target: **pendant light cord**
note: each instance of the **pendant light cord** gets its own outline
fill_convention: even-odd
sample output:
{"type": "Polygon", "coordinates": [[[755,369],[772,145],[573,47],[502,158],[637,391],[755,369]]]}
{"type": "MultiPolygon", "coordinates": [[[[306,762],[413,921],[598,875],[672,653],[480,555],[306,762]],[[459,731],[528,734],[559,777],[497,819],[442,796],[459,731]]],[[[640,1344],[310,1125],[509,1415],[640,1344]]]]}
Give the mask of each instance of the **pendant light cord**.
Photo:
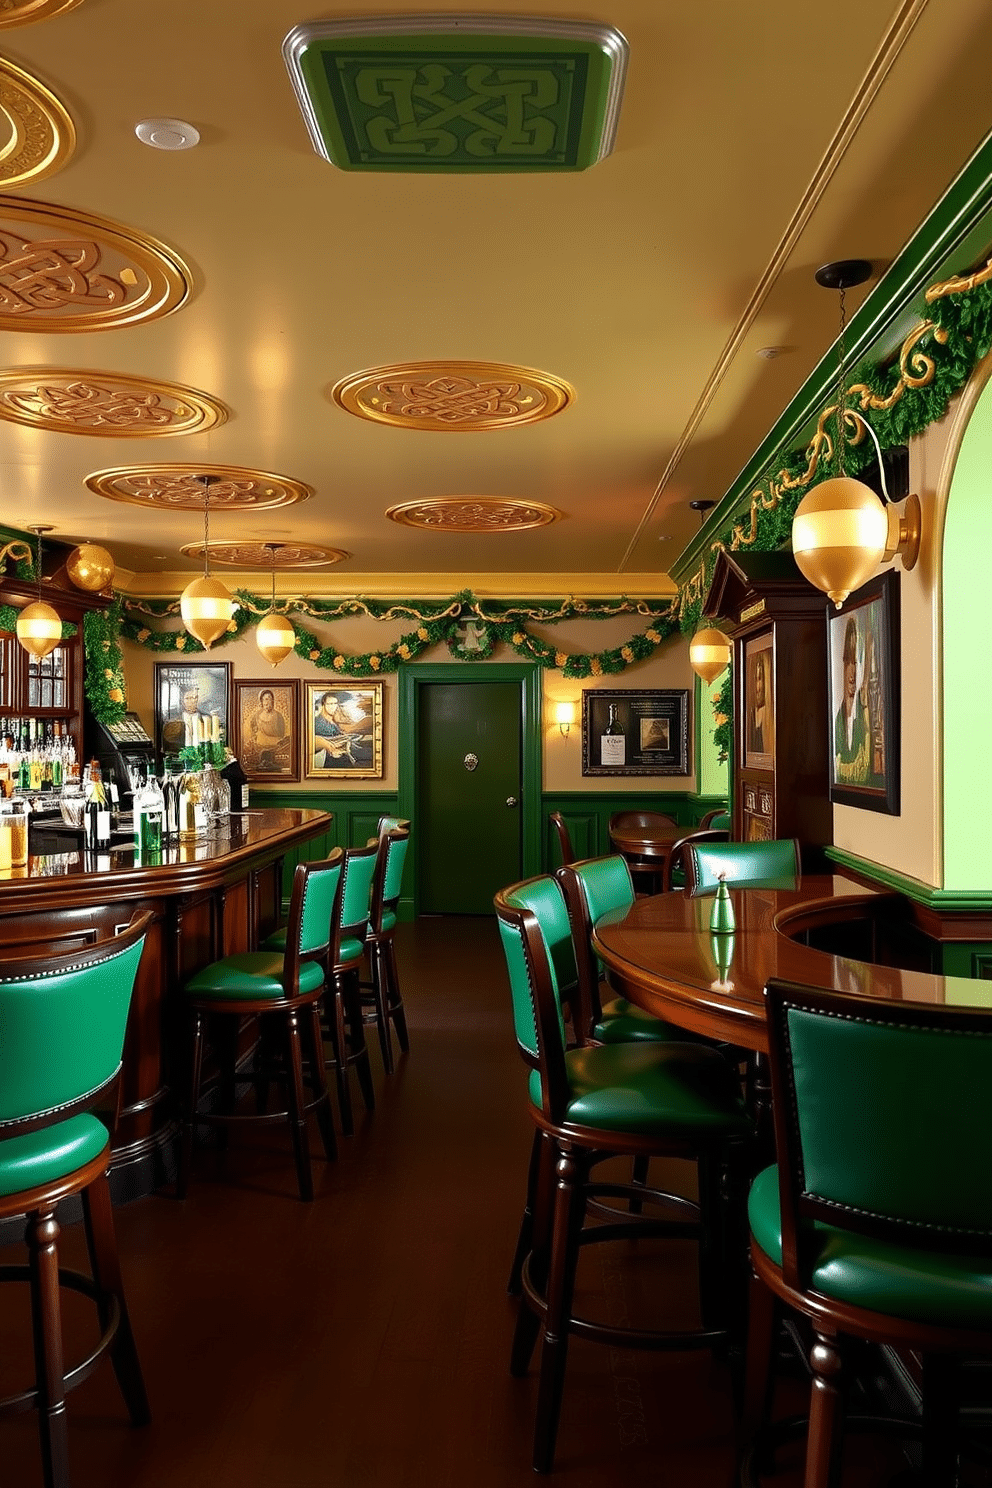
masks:
{"type": "Polygon", "coordinates": [[[844,425],[845,414],[844,403],[844,385],[846,361],[846,290],[843,282],[839,287],[839,314],[840,318],[838,382],[837,387],[837,407],[838,471],[841,478],[845,477],[845,447],[846,443],[844,425]]]}
{"type": "Polygon", "coordinates": [[[209,493],[210,477],[203,477],[204,495],[204,578],[209,578],[209,493]]]}

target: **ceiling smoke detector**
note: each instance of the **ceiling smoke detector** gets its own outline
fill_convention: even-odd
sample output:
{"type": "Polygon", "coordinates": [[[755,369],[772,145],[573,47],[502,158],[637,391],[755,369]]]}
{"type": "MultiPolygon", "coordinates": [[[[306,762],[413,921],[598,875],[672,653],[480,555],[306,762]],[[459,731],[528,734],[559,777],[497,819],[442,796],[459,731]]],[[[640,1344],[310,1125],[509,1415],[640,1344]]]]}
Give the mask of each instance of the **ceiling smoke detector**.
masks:
{"type": "Polygon", "coordinates": [[[200,137],[199,131],[189,123],[173,118],[153,118],[140,121],[135,127],[135,134],[141,142],[157,149],[173,151],[191,149],[199,143],[200,137]]]}

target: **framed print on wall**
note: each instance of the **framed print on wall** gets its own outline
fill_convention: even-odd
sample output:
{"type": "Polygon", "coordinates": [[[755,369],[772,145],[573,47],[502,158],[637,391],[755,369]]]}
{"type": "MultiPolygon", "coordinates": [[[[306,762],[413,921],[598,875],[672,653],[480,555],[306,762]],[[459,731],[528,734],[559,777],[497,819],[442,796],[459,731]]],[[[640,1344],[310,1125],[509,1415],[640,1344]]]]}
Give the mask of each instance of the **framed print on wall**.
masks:
{"type": "Polygon", "coordinates": [[[299,681],[271,682],[267,680],[235,680],[232,725],[232,746],[249,780],[263,782],[295,781],[299,778],[300,756],[299,681]]]}
{"type": "Polygon", "coordinates": [[[744,768],[773,769],[775,754],[775,709],[773,653],[773,635],[771,631],[747,640],[744,650],[744,768]]]}
{"type": "Polygon", "coordinates": [[[155,663],[155,741],[157,750],[163,755],[177,754],[186,745],[207,742],[227,743],[229,739],[229,713],[230,663],[155,663]]]}
{"type": "Polygon", "coordinates": [[[382,683],[328,687],[325,683],[305,683],[304,713],[306,732],[306,779],[349,778],[380,778],[383,773],[382,737],[382,683]]]}
{"type": "Polygon", "coordinates": [[[848,598],[840,611],[830,610],[828,620],[831,738],[830,801],[895,815],[900,814],[900,698],[899,575],[892,571],[878,576],[848,598]]]}
{"type": "Polygon", "coordinates": [[[689,691],[667,689],[621,690],[594,689],[582,692],[582,772],[584,776],[688,775],[689,691]]]}

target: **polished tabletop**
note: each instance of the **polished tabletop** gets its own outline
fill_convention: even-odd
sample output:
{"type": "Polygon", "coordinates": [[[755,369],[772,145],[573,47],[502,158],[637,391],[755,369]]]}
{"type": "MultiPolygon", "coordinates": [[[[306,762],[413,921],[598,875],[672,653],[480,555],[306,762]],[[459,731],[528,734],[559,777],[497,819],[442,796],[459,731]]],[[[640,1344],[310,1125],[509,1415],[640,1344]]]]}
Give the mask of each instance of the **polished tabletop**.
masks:
{"type": "Polygon", "coordinates": [[[635,858],[656,858],[663,861],[674,844],[693,829],[673,823],[667,824],[660,818],[658,823],[650,826],[610,826],[610,840],[614,848],[623,855],[635,858]]]}
{"type": "Polygon", "coordinates": [[[736,924],[733,935],[716,935],[709,929],[714,897],[678,891],[637,900],[629,911],[606,914],[597,925],[592,940],[616,990],[653,1014],[687,1029],[756,1050],[767,1051],[763,988],[772,976],[832,990],[916,1002],[992,1008],[992,982],[879,966],[812,948],[794,938],[813,926],[867,918],[897,895],[877,892],[843,876],[804,876],[798,885],[730,888],[736,924]]]}

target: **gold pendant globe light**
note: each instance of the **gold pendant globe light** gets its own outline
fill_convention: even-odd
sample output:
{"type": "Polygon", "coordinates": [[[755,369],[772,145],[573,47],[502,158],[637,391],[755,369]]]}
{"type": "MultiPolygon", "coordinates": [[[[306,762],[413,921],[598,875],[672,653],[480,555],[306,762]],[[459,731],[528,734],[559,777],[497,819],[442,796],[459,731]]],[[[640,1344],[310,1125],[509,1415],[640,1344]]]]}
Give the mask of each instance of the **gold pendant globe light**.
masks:
{"type": "Polygon", "coordinates": [[[713,627],[698,629],[690,642],[689,651],[690,664],[694,672],[706,683],[711,683],[730,663],[732,651],[730,641],[722,631],[713,627]]]}
{"type": "Polygon", "coordinates": [[[78,545],[69,557],[66,564],[66,572],[73,586],[87,592],[99,592],[106,589],[112,582],[115,572],[115,562],[108,550],[100,545],[88,542],[78,545]]]}
{"type": "Polygon", "coordinates": [[[209,493],[212,477],[201,477],[204,490],[204,572],[202,577],[188,584],[181,595],[180,604],[181,617],[186,630],[208,650],[215,641],[228,630],[238,605],[236,601],[224,584],[209,574],[209,493]]]}
{"type": "Polygon", "coordinates": [[[51,525],[37,525],[28,528],[37,538],[36,573],[38,588],[38,599],[21,610],[16,622],[16,633],[19,643],[27,652],[38,660],[44,659],[60,644],[62,637],[62,621],[54,608],[42,600],[42,558],[41,535],[52,530],[51,525]]]}
{"type": "Polygon", "coordinates": [[[271,554],[271,600],[269,612],[260,620],[256,632],[256,644],[260,653],[274,668],[294,649],[296,641],[295,631],[286,617],[276,612],[275,577],[275,566],[278,544],[265,544],[265,550],[271,554]]]}
{"type": "Polygon", "coordinates": [[[845,422],[859,422],[875,442],[884,491],[884,471],[880,444],[870,424],[858,411],[844,408],[845,334],[845,290],[868,279],[872,265],[866,260],[846,260],[821,266],[814,277],[821,286],[840,290],[839,360],[836,416],[839,475],[817,484],[800,502],[794,515],[791,540],[794,559],[804,576],[841,608],[845,600],[874,574],[880,563],[900,554],[903,569],[913,569],[919,552],[921,513],[918,497],[910,496],[901,515],[890,503],[887,507],[867,484],[844,474],[845,422]]]}

